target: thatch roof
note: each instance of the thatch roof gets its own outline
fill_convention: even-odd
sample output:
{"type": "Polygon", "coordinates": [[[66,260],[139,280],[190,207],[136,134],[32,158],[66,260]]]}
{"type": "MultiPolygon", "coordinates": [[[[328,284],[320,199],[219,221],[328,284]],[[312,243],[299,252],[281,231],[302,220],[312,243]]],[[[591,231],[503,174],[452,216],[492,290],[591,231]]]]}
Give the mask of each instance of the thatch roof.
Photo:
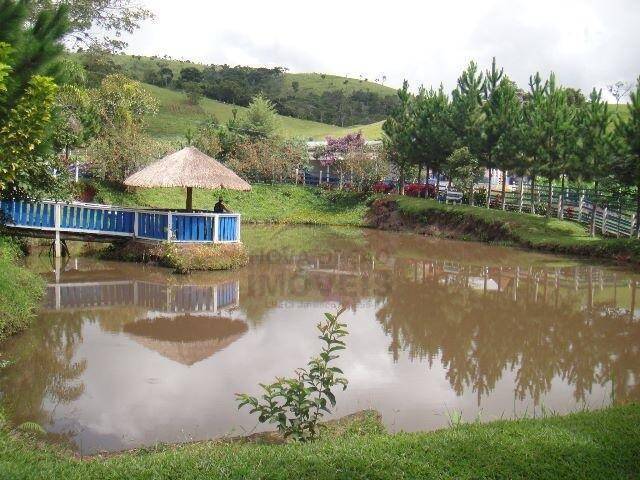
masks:
{"type": "Polygon", "coordinates": [[[185,365],[190,366],[209,357],[231,345],[248,331],[247,325],[243,321],[220,317],[196,317],[187,315],[173,318],[162,317],[148,320],[142,320],[127,324],[123,327],[123,331],[129,335],[139,344],[158,353],[166,358],[185,365]]]}
{"type": "Polygon", "coordinates": [[[152,163],[140,171],[128,177],[124,182],[126,186],[141,187],[176,187],[213,189],[220,188],[247,191],[251,190],[251,186],[231,170],[194,147],[187,147],[152,163]]]}

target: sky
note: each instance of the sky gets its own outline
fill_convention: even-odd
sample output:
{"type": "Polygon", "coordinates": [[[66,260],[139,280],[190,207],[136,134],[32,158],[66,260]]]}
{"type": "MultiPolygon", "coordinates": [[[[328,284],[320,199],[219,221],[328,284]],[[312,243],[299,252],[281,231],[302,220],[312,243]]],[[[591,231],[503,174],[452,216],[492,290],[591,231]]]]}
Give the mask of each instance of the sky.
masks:
{"type": "Polygon", "coordinates": [[[320,72],[374,80],[386,77],[385,85],[399,87],[406,78],[414,90],[421,85],[438,86],[441,82],[449,91],[464,67],[473,59],[484,69],[489,68],[493,55],[506,74],[526,89],[529,76],[537,71],[546,76],[553,70],[562,84],[588,92],[594,87],[606,89],[606,85],[619,81],[634,82],[640,73],[640,0],[500,0],[394,1],[326,0],[322,2],[237,0],[221,2],[209,0],[138,0],[155,13],[156,19],[144,23],[140,29],[128,37],[127,52],[144,55],[164,55],[206,63],[259,66],[283,66],[294,72],[320,72]]]}

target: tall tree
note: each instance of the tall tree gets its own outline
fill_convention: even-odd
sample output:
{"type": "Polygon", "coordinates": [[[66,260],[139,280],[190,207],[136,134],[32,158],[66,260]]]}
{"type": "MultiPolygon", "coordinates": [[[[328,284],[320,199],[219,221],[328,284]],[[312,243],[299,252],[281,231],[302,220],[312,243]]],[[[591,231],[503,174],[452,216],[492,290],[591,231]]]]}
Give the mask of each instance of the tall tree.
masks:
{"type": "Polygon", "coordinates": [[[280,126],[280,121],[274,106],[267,98],[261,95],[256,95],[246,110],[239,115],[237,127],[241,133],[254,138],[271,138],[278,134],[280,126]]]}
{"type": "Polygon", "coordinates": [[[590,234],[595,236],[595,221],[601,182],[610,175],[615,153],[611,129],[611,114],[606,101],[602,99],[602,92],[593,89],[588,101],[581,110],[580,126],[581,148],[581,165],[577,172],[581,174],[583,178],[594,182],[594,196],[592,204],[592,212],[590,226],[590,234]]]}
{"type": "Polygon", "coordinates": [[[636,188],[636,214],[635,235],[640,237],[640,76],[637,80],[635,91],[630,93],[629,115],[627,119],[618,118],[615,130],[620,139],[620,162],[616,169],[616,177],[623,183],[629,186],[636,188]]]}
{"type": "MultiPolygon", "coordinates": [[[[519,144],[518,130],[521,119],[521,104],[519,99],[516,84],[496,70],[494,58],[491,71],[487,72],[487,85],[485,91],[485,101],[483,105],[483,109],[485,116],[483,131],[485,166],[490,169],[499,168],[503,171],[502,186],[502,209],[505,209],[506,193],[506,181],[508,169],[515,167],[519,144]]],[[[490,205],[491,189],[489,189],[487,200],[487,209],[490,205]]]]}
{"type": "Polygon", "coordinates": [[[528,173],[531,178],[530,191],[531,213],[535,213],[535,190],[536,180],[541,171],[542,157],[541,145],[543,141],[545,132],[542,112],[548,85],[547,81],[543,81],[538,72],[529,78],[529,91],[525,98],[523,106],[523,119],[519,131],[519,135],[521,146],[523,153],[520,164],[518,168],[522,174],[528,173]]]}
{"type": "Polygon", "coordinates": [[[553,182],[566,173],[572,155],[575,150],[576,135],[573,131],[575,127],[575,109],[569,105],[565,92],[556,82],[555,74],[552,73],[540,98],[535,111],[534,121],[537,136],[535,140],[538,145],[537,150],[540,162],[540,172],[547,180],[548,184],[546,217],[550,216],[551,212],[553,189],[553,182]]]}
{"type": "Polygon", "coordinates": [[[25,0],[1,0],[0,5],[0,191],[9,192],[13,195],[38,195],[53,189],[57,185],[52,175],[55,162],[50,145],[52,111],[55,99],[56,86],[53,79],[44,75],[54,71],[55,62],[62,50],[60,41],[68,29],[65,5],[53,10],[42,11],[33,22],[28,22],[29,2],[25,0]]]}
{"type": "Polygon", "coordinates": [[[471,155],[485,163],[485,158],[483,144],[483,127],[484,115],[482,111],[482,104],[485,87],[485,80],[476,63],[472,61],[458,79],[456,89],[452,92],[451,115],[451,124],[457,139],[456,148],[468,147],[471,155]]]}
{"type": "Polygon", "coordinates": [[[407,81],[405,80],[402,88],[398,90],[399,103],[393,110],[391,114],[384,123],[382,128],[385,135],[383,139],[385,147],[386,154],[389,160],[397,169],[399,176],[399,193],[404,194],[405,181],[409,170],[419,157],[415,136],[415,119],[413,99],[409,91],[409,86],[407,81]]]}
{"type": "Polygon", "coordinates": [[[451,104],[442,86],[437,91],[433,89],[426,90],[422,88],[415,100],[414,112],[415,116],[415,134],[417,153],[417,159],[420,167],[424,166],[426,170],[426,178],[428,183],[430,168],[435,172],[440,172],[444,170],[447,159],[454,149],[455,135],[451,123],[451,104]]]}

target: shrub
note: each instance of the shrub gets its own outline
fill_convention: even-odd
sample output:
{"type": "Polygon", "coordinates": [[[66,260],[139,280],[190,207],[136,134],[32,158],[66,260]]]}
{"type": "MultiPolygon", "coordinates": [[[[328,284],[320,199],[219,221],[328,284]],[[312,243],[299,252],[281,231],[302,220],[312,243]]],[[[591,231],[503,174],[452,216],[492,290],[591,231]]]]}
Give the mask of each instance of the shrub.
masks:
{"type": "Polygon", "coordinates": [[[280,433],[286,438],[292,438],[298,441],[304,441],[316,438],[318,431],[318,424],[325,412],[330,413],[328,405],[335,406],[336,400],[331,388],[341,384],[344,390],[347,386],[347,379],[340,375],[344,372],[337,367],[329,366],[330,362],[339,357],[334,353],[345,348],[345,342],[340,339],[347,336],[346,325],[339,322],[341,311],[334,315],[325,312],[325,320],[316,326],[321,333],[319,337],[324,343],[320,355],[310,360],[307,368],[297,369],[295,378],[279,378],[273,383],[268,385],[260,384],[264,392],[260,399],[246,394],[237,394],[239,409],[246,405],[251,407],[251,413],[258,413],[260,423],[275,423],[280,433]]]}

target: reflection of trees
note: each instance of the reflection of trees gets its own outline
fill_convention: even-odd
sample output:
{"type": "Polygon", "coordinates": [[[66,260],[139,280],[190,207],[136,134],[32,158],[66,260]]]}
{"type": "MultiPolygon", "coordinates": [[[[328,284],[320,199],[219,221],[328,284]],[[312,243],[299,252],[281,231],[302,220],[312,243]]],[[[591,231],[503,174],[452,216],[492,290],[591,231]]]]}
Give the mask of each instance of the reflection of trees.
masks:
{"type": "Polygon", "coordinates": [[[480,397],[490,393],[507,369],[516,371],[515,396],[522,399],[529,394],[537,403],[541,396],[549,391],[554,377],[559,376],[573,386],[576,399],[583,401],[594,385],[612,381],[617,397],[629,396],[637,398],[640,394],[632,379],[640,377],[640,322],[633,320],[627,309],[615,308],[606,303],[595,303],[590,307],[588,301],[582,301],[583,292],[567,288],[558,288],[547,272],[519,279],[517,292],[513,277],[507,282],[493,275],[497,290],[470,289],[470,269],[454,274],[435,271],[432,265],[420,266],[408,262],[403,265],[397,264],[393,274],[393,291],[385,295],[385,302],[376,315],[391,339],[389,348],[396,359],[400,350],[406,350],[410,358],[427,359],[431,364],[439,355],[452,388],[459,394],[469,387],[480,397]]]}
{"type": "Polygon", "coordinates": [[[44,400],[54,404],[71,402],[80,397],[84,391],[84,385],[77,380],[86,368],[86,361],[74,359],[77,346],[82,342],[81,330],[83,322],[82,315],[57,315],[42,318],[22,334],[11,339],[3,345],[3,356],[15,362],[10,367],[0,372],[0,388],[3,398],[3,405],[7,410],[14,422],[19,424],[25,421],[35,421],[44,425],[49,422],[49,413],[44,407],[44,400]]]}

